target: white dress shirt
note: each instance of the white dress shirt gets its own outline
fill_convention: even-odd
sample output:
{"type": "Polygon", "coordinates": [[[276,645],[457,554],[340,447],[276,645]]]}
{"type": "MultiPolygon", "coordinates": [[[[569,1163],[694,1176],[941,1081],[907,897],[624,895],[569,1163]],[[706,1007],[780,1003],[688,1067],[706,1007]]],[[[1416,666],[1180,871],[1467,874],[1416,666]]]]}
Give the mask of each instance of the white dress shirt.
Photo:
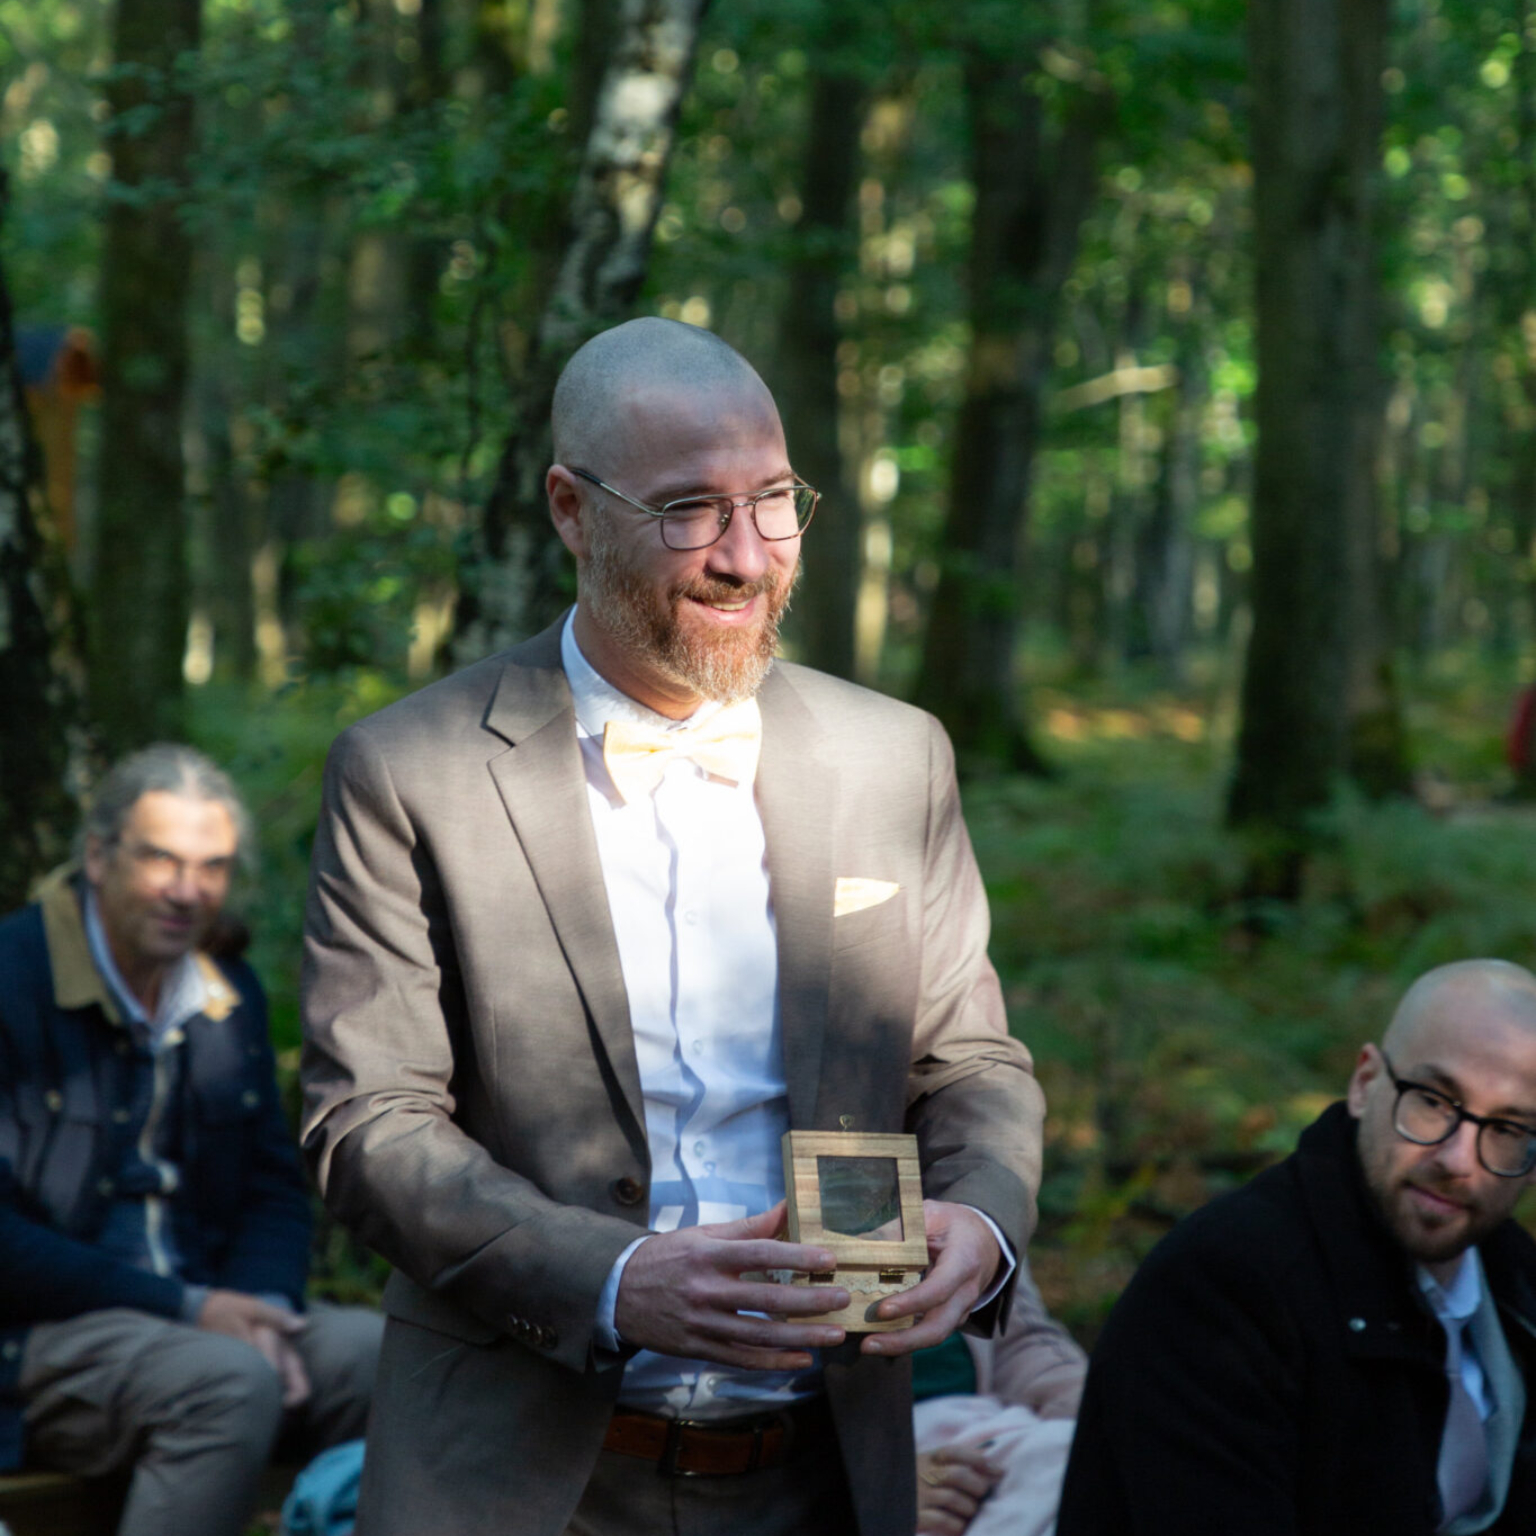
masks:
{"type": "MultiPolygon", "coordinates": [[[[655,1233],[760,1214],[784,1197],[780,1140],[789,1123],[778,999],[776,936],[762,824],[751,785],[712,777],[685,759],[671,762],[654,793],[626,805],[615,789],[602,759],[602,731],[611,719],[637,720],[659,728],[682,728],[611,687],[582,656],[568,619],[562,638],[562,659],[573,695],[592,818],[628,1001],[642,1090],[652,1171],[648,1228],[655,1233]]],[[[799,1373],[748,1371],[641,1350],[626,1366],[621,1400],[629,1406],[688,1418],[732,1417],[817,1393],[820,1369],[799,1373]]],[[[605,1288],[597,1329],[598,1343],[618,1348],[613,1312],[623,1267],[642,1237],[619,1258],[605,1288]]],[[[720,707],[707,701],[686,724],[697,725],[720,707]]]]}

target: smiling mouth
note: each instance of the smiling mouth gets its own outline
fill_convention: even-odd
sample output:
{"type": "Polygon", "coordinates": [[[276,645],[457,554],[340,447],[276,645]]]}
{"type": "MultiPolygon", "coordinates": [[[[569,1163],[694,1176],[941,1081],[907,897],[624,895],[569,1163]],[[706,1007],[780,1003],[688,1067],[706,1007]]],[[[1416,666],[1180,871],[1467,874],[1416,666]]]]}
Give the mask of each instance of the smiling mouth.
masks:
{"type": "Polygon", "coordinates": [[[1466,1208],[1464,1204],[1436,1191],[1423,1186],[1410,1184],[1406,1187],[1423,1207],[1434,1213],[1448,1215],[1464,1212],[1466,1208]]]}

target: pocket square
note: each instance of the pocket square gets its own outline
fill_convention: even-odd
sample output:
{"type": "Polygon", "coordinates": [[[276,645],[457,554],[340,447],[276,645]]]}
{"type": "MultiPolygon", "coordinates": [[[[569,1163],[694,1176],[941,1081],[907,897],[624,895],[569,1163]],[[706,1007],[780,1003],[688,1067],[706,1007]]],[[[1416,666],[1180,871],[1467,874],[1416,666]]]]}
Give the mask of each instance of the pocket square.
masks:
{"type": "Polygon", "coordinates": [[[900,890],[899,883],[859,877],[838,877],[835,885],[834,918],[839,917],[878,905],[890,899],[900,890]]]}

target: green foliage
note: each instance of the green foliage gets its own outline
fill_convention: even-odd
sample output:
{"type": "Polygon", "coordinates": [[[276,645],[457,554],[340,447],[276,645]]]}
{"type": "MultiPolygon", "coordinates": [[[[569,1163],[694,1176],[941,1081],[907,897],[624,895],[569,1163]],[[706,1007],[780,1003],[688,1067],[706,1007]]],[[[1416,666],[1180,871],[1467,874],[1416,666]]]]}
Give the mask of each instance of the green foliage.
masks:
{"type": "Polygon", "coordinates": [[[234,895],[233,906],[248,923],[254,936],[249,958],[268,991],[274,1043],[290,1072],[296,1068],[299,1037],[298,984],[302,929],[310,850],[319,807],[324,758],[333,738],[352,721],[387,704],[397,696],[400,688],[377,671],[354,670],[346,680],[295,684],[273,693],[212,684],[194,694],[193,740],[230,773],[246,799],[257,833],[254,879],[234,895]]]}
{"type": "MultiPolygon", "coordinates": [[[[968,796],[968,817],[993,906],[993,955],[1003,978],[1013,1030],[1032,1048],[1049,1103],[1039,1262],[1071,1319],[1091,1331],[1140,1256],[1172,1220],[1292,1146],[1297,1132],[1342,1091],[1359,1044],[1378,1036],[1402,990],[1428,967],[1481,954],[1536,964],[1536,915],[1525,895],[1536,847],[1536,812],[1494,799],[1447,800],[1443,811],[1343,797],[1331,814],[1329,852],[1314,864],[1300,903],[1258,908],[1243,895],[1244,846],[1218,824],[1228,724],[1195,699],[1141,691],[1089,704],[1079,692],[1044,696],[1045,739],[1066,770],[1057,782],[1013,781],[978,787],[968,796]]],[[[1448,687],[1420,725],[1435,750],[1469,729],[1463,691],[1448,687]]],[[[1500,722],[1485,708],[1480,735],[1496,741],[1500,722]]],[[[1482,697],[1499,693],[1484,676],[1482,697]]]]}

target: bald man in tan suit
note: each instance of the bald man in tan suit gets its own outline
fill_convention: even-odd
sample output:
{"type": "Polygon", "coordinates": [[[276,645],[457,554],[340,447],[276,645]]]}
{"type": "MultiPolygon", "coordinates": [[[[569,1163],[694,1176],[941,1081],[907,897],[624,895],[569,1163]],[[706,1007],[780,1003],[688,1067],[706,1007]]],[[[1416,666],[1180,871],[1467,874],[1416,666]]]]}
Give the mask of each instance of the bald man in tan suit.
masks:
{"type": "Polygon", "coordinates": [[[314,863],[306,958],[306,1140],[331,1208],[395,1265],[359,1529],[367,1536],[406,1532],[841,1534],[900,1536],[915,1523],[908,1354],[962,1325],[996,1327],[1033,1220],[1042,1104],[1025,1049],[1009,1037],[987,946],[988,918],[942,729],[919,711],[772,657],[816,493],[795,481],[772,398],[748,365],[714,336],[674,322],[644,319],[598,336],[575,356],[556,392],[550,514],[578,564],[578,605],[554,628],[350,728],[333,749],[314,863]],[[848,1117],[862,1131],[914,1131],[922,1152],[931,1266],[923,1284],[883,1309],[919,1320],[907,1331],[852,1338],[809,1317],[825,1300],[742,1277],[763,1268],[827,1269],[830,1253],[773,1240],[783,1220],[777,1138],[787,1128],[835,1129],[848,1117]]]}

